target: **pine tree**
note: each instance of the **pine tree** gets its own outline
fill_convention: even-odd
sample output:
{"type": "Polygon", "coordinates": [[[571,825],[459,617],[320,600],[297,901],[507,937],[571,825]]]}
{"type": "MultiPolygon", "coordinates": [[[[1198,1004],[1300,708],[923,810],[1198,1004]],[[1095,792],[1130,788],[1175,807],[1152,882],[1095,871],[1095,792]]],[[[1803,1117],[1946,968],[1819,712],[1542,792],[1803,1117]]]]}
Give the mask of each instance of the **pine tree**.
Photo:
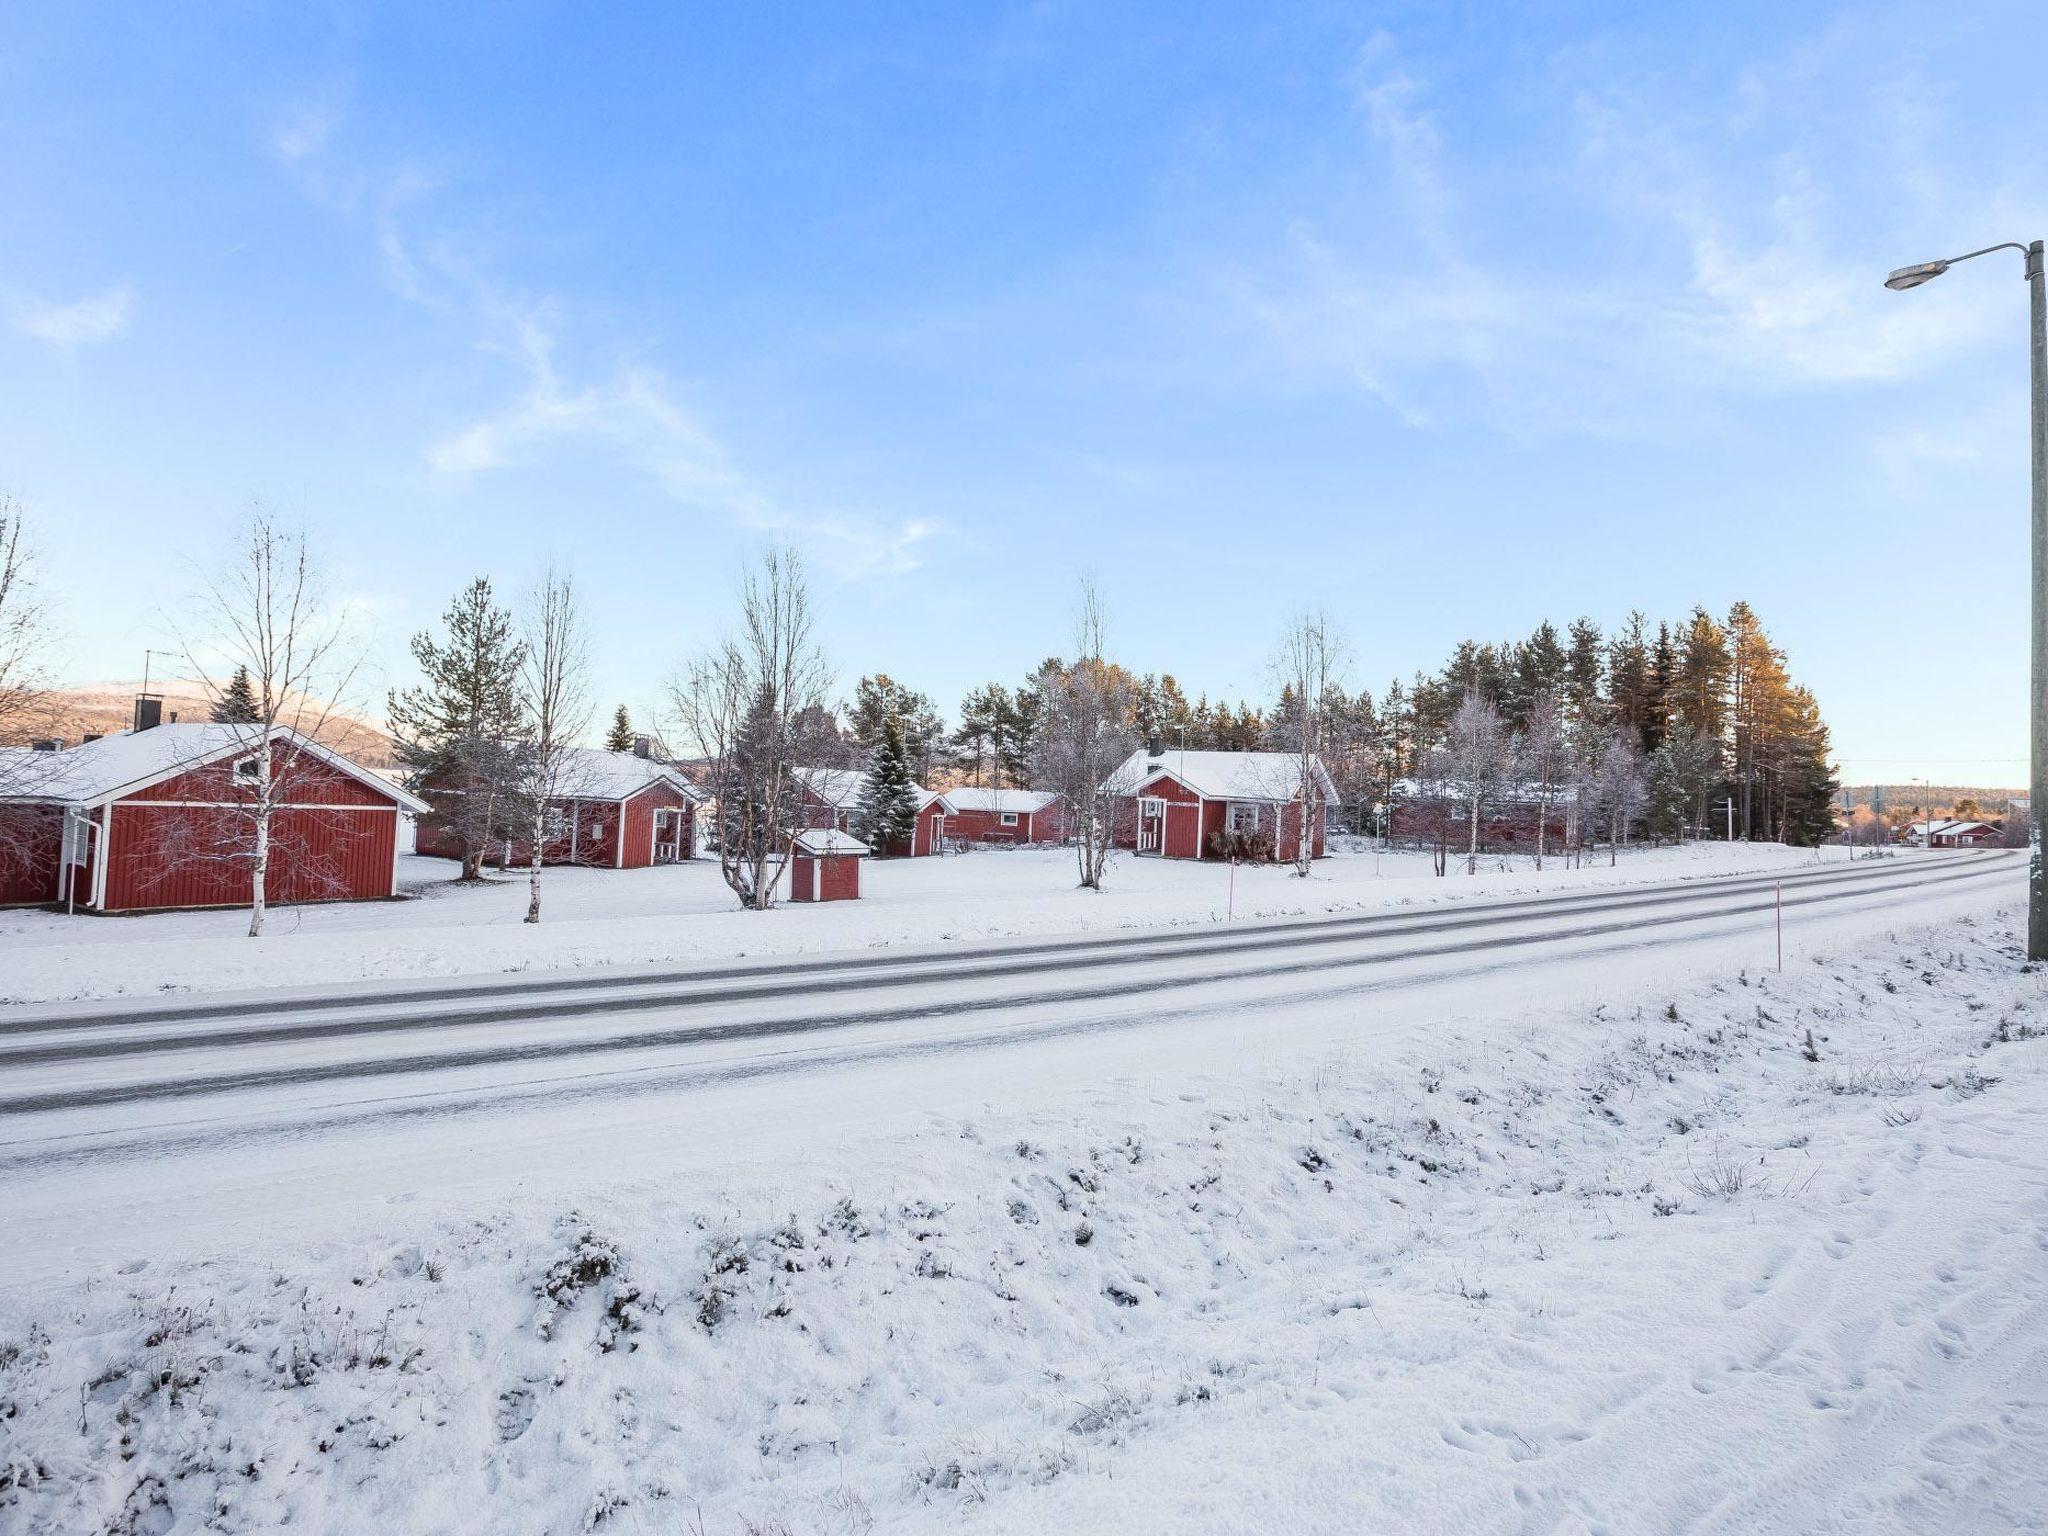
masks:
{"type": "Polygon", "coordinates": [[[1603,642],[1600,627],[1589,618],[1581,616],[1569,626],[1565,671],[1564,694],[1568,726],[1576,747],[1582,756],[1590,755],[1606,713],[1603,691],[1603,642]]]}
{"type": "Polygon", "coordinates": [[[510,612],[496,603],[489,579],[480,577],[458,594],[444,614],[442,638],[424,631],[414,636],[410,647],[425,679],[422,685],[389,695],[387,710],[401,758],[419,790],[461,849],[463,879],[479,879],[485,853],[512,837],[513,801],[520,775],[518,740],[522,721],[517,682],[526,650],[516,634],[510,612]]]}
{"type": "Polygon", "coordinates": [[[211,717],[214,723],[231,724],[250,724],[259,721],[261,713],[247,665],[236,666],[229,682],[212,708],[211,717]]]}
{"type": "Polygon", "coordinates": [[[621,703],[617,707],[604,742],[605,750],[617,753],[630,753],[634,749],[635,737],[626,706],[621,703]]]}
{"type": "Polygon", "coordinates": [[[885,718],[868,764],[854,818],[854,833],[879,853],[909,853],[913,840],[919,803],[900,721],[892,715],[885,718]]]}
{"type": "Polygon", "coordinates": [[[1631,611],[1626,622],[1626,628],[1608,644],[1608,692],[1610,707],[1610,723],[1631,733],[1634,744],[1640,751],[1648,741],[1651,707],[1650,659],[1646,633],[1647,620],[1640,611],[1631,611]]]}

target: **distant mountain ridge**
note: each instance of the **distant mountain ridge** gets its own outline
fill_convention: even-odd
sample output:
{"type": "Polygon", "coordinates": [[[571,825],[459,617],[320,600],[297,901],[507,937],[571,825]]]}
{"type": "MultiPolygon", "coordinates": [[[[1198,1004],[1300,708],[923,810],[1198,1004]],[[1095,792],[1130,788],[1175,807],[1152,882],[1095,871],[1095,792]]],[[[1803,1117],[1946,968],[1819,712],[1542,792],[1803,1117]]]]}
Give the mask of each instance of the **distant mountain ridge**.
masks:
{"type": "MultiPolygon", "coordinates": [[[[47,690],[43,697],[46,723],[34,733],[75,745],[89,734],[108,735],[131,727],[135,697],[144,691],[140,680],[81,683],[47,690]]],[[[397,766],[396,744],[387,732],[356,716],[334,710],[315,738],[368,767],[386,769],[397,766]]],[[[153,679],[149,691],[163,696],[164,718],[197,721],[211,718],[212,700],[188,680],[158,682],[153,679]]]]}

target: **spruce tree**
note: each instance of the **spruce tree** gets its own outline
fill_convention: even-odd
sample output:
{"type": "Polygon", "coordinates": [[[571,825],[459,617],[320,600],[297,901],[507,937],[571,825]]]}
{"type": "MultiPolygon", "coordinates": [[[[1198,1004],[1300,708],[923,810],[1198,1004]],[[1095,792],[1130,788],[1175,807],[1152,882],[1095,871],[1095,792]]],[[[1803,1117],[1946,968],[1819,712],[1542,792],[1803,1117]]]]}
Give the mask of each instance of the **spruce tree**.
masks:
{"type": "Polygon", "coordinates": [[[233,724],[248,724],[258,721],[261,713],[247,665],[239,665],[235,670],[228,684],[212,708],[211,717],[214,723],[233,724]]]}
{"type": "Polygon", "coordinates": [[[635,738],[627,709],[624,704],[619,704],[604,742],[605,749],[612,752],[629,753],[634,749],[635,738]]]}
{"type": "Polygon", "coordinates": [[[517,637],[511,613],[496,603],[489,579],[480,577],[457,595],[444,614],[441,638],[424,631],[414,636],[410,647],[423,675],[422,685],[390,694],[387,709],[401,759],[438,819],[460,847],[463,879],[479,878],[485,853],[513,835],[514,798],[519,780],[521,716],[517,680],[526,649],[517,637]]]}
{"type": "Polygon", "coordinates": [[[909,853],[912,845],[920,801],[911,772],[900,721],[893,715],[884,718],[865,774],[854,817],[854,832],[879,854],[909,853]]]}

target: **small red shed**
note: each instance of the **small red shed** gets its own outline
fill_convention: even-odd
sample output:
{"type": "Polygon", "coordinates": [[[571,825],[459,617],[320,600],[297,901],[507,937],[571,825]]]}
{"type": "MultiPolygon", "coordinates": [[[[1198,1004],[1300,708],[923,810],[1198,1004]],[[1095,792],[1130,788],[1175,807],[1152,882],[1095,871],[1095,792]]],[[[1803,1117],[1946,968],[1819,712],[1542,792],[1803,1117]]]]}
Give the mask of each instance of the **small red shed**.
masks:
{"type": "Polygon", "coordinates": [[[867,845],[842,830],[810,828],[795,835],[790,864],[790,900],[807,902],[858,899],[861,894],[861,859],[872,852],[867,845]]]}
{"type": "Polygon", "coordinates": [[[251,901],[257,807],[268,754],[269,810],[266,898],[271,903],[387,898],[396,894],[400,818],[427,806],[377,773],[287,727],[188,721],[111,735],[71,749],[10,756],[0,794],[0,903],[65,903],[103,913],[242,905],[251,901]]]}

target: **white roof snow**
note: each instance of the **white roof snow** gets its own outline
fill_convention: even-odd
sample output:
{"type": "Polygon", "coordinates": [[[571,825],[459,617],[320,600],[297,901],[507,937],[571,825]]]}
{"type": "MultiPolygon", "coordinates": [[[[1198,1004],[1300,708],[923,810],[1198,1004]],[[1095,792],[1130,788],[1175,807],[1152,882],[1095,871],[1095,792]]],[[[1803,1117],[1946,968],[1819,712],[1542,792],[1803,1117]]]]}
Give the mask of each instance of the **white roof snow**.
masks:
{"type": "MultiPolygon", "coordinates": [[[[1299,760],[1293,753],[1258,751],[1186,751],[1170,748],[1156,755],[1143,750],[1135,752],[1106,779],[1104,789],[1111,794],[1131,794],[1157,773],[1165,772],[1205,799],[1282,802],[1294,799],[1299,787],[1299,760]]],[[[1342,803],[1335,784],[1318,758],[1312,764],[1325,800],[1331,805],[1342,803]]]]}
{"type": "MultiPolygon", "coordinates": [[[[795,770],[798,779],[822,802],[836,809],[853,810],[857,807],[867,776],[866,770],[833,768],[801,767],[795,770]]],[[[912,787],[918,797],[921,810],[940,796],[936,793],[913,783],[912,787]]]]}
{"type": "Polygon", "coordinates": [[[1981,821],[1966,819],[1942,818],[1929,823],[1921,822],[1911,824],[1907,835],[1921,837],[1951,835],[1977,830],[1992,832],[1996,829],[1981,821]]]}
{"type": "Polygon", "coordinates": [[[806,829],[795,836],[794,845],[797,850],[814,856],[829,855],[850,855],[859,856],[871,854],[872,850],[868,845],[848,833],[831,829],[806,829]]]}
{"type": "Polygon", "coordinates": [[[615,752],[597,748],[564,748],[559,798],[623,801],[657,783],[667,782],[696,802],[706,797],[677,770],[665,762],[627,752],[615,752]]]}
{"type": "Polygon", "coordinates": [[[1034,814],[1061,798],[1056,792],[1012,788],[1002,789],[956,787],[942,792],[941,797],[951,812],[976,812],[1034,814]]]}
{"type": "MultiPolygon", "coordinates": [[[[228,754],[252,752],[264,738],[261,726],[204,722],[173,722],[142,731],[121,732],[59,752],[34,754],[51,762],[50,769],[6,797],[97,806],[228,754]]],[[[371,770],[285,726],[276,726],[270,734],[388,796],[410,811],[426,811],[426,804],[371,770]]]]}

